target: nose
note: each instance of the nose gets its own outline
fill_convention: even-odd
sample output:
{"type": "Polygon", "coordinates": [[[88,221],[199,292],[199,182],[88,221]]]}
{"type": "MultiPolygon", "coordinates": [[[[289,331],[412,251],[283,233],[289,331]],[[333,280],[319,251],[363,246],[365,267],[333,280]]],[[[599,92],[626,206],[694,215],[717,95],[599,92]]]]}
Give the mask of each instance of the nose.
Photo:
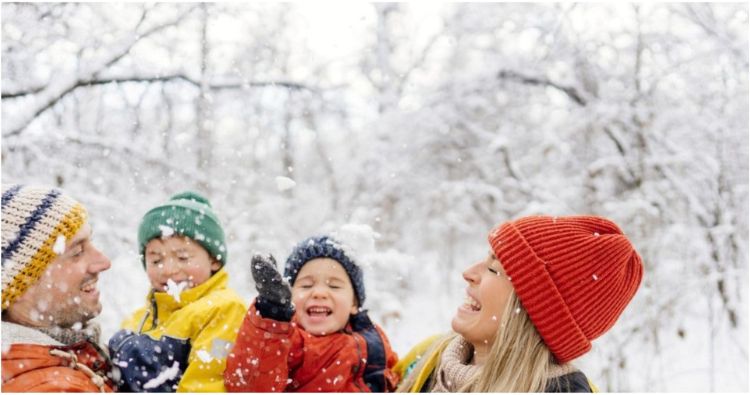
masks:
{"type": "Polygon", "coordinates": [[[322,299],[326,298],[325,287],[316,285],[312,288],[311,297],[314,299],[322,299]]]}
{"type": "Polygon", "coordinates": [[[174,259],[170,258],[166,258],[163,262],[160,267],[160,271],[162,275],[171,276],[176,273],[177,273],[179,269],[179,265],[174,259]]]}
{"type": "Polygon", "coordinates": [[[482,261],[474,264],[465,270],[462,274],[463,278],[471,285],[475,285],[479,283],[481,277],[478,270],[478,266],[482,264],[482,261]]]}
{"type": "Polygon", "coordinates": [[[92,245],[90,248],[92,249],[92,261],[89,267],[89,271],[93,273],[97,273],[108,270],[111,266],[111,262],[109,258],[105,255],[98,249],[92,245]]]}

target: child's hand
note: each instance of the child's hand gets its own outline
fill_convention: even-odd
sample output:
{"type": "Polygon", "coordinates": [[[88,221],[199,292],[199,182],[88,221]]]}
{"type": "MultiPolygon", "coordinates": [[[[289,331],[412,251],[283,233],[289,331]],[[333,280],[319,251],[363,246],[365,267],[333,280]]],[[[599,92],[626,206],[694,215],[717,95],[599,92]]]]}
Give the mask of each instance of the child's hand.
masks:
{"type": "Polygon", "coordinates": [[[289,286],[283,279],[280,273],[277,271],[275,259],[270,254],[266,256],[255,254],[252,259],[251,268],[252,275],[255,282],[255,286],[259,294],[256,300],[256,308],[264,318],[270,318],[282,321],[289,321],[294,311],[291,301],[291,290],[289,286]]]}

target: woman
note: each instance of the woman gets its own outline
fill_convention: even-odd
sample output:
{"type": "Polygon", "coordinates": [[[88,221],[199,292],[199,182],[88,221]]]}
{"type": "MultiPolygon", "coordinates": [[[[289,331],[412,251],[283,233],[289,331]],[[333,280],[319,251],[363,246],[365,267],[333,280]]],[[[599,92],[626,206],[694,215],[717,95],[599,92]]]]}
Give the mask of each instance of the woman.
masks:
{"type": "Polygon", "coordinates": [[[469,267],[462,275],[468,284],[465,302],[459,308],[452,321],[453,335],[430,338],[414,348],[395,368],[403,378],[398,390],[405,392],[592,392],[592,387],[584,374],[573,367],[569,362],[590,350],[592,341],[612,327],[638,288],[642,275],[641,258],[617,226],[605,218],[589,216],[557,217],[533,216],[502,224],[489,234],[490,251],[486,259],[469,267]]]}

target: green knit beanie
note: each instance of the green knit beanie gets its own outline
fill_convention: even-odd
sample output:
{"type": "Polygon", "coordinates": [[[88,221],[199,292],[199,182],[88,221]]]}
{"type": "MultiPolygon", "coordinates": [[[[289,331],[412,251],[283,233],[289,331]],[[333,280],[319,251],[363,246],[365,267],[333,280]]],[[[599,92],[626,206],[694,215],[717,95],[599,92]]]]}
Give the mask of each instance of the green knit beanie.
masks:
{"type": "Polygon", "coordinates": [[[227,260],[227,253],[224,233],[220,223],[211,206],[210,202],[204,197],[192,191],[185,191],[171,197],[169,201],[152,209],[145,214],[139,227],[138,236],[139,249],[142,263],[145,268],[145,249],[148,242],[157,237],[168,237],[174,234],[189,237],[197,242],[214,258],[224,267],[227,260]]]}

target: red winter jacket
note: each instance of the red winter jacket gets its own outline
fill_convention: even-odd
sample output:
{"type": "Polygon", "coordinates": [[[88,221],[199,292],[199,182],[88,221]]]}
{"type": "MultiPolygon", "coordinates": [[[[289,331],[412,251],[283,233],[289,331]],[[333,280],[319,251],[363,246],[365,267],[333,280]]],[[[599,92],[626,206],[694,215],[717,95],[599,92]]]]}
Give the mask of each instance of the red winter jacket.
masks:
{"type": "Polygon", "coordinates": [[[110,369],[109,363],[92,343],[82,341],[69,346],[65,346],[30,328],[3,322],[3,346],[5,350],[2,354],[2,392],[112,392],[112,383],[106,376],[110,369]]]}
{"type": "Polygon", "coordinates": [[[371,323],[365,312],[352,317],[345,329],[337,333],[324,336],[313,336],[295,324],[262,318],[255,308],[255,302],[251,306],[243,322],[234,347],[227,359],[227,367],[224,374],[226,389],[231,392],[387,392],[394,390],[399,380],[398,375],[391,370],[397,361],[397,356],[391,349],[388,340],[379,327],[371,323]]]}

